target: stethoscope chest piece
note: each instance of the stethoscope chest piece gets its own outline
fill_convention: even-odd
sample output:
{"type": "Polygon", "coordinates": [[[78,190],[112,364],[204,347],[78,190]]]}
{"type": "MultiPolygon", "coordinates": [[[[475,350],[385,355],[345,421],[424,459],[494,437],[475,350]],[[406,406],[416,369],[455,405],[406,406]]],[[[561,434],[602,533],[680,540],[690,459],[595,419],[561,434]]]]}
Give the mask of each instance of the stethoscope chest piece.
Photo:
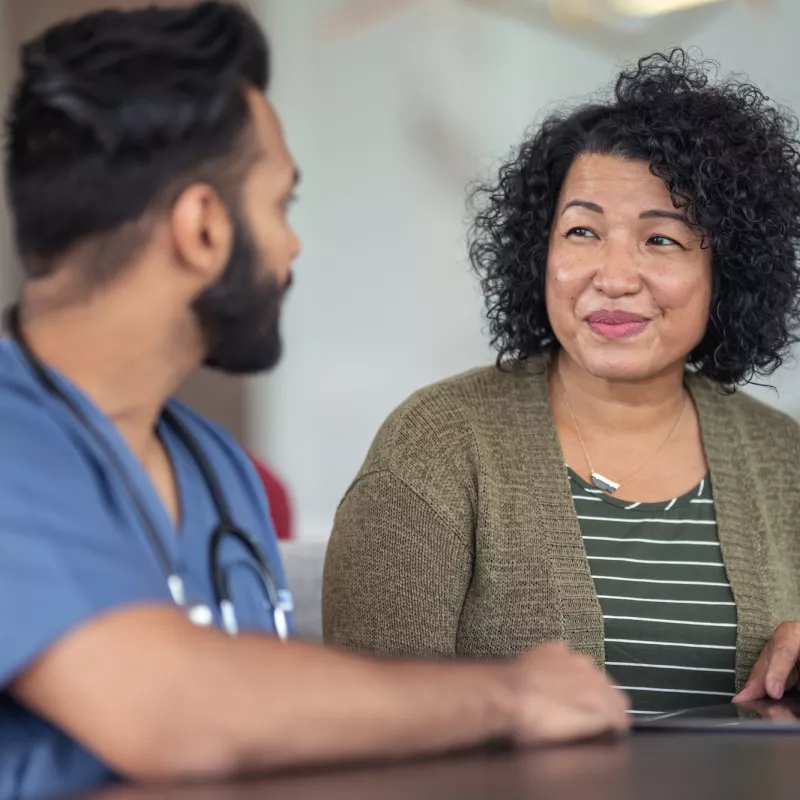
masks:
{"type": "Polygon", "coordinates": [[[201,603],[190,603],[185,607],[185,611],[190,621],[195,625],[199,627],[209,627],[213,625],[214,621],[214,616],[212,611],[208,605],[201,603]]]}
{"type": "Polygon", "coordinates": [[[168,578],[167,582],[173,600],[179,607],[183,609],[190,621],[195,625],[199,627],[211,627],[214,623],[214,616],[210,607],[204,603],[187,599],[184,581],[178,574],[173,573],[168,578]]]}

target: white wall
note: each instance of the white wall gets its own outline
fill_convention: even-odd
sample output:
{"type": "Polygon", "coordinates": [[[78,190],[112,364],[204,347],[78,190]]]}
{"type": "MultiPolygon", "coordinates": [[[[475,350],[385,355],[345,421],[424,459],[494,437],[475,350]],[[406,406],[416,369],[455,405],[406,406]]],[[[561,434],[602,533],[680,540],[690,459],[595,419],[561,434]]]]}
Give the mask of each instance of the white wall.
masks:
{"type": "MultiPolygon", "coordinates": [[[[276,373],[253,383],[255,444],[288,479],[298,507],[301,536],[327,536],[337,502],[358,469],[373,436],[385,416],[413,390],[439,378],[490,361],[475,282],[465,262],[463,180],[506,151],[550,103],[592,92],[612,77],[619,59],[674,43],[674,30],[660,27],[644,42],[616,52],[456,5],[442,17],[426,17],[423,7],[336,45],[320,48],[310,33],[321,12],[335,5],[334,0],[306,0],[302,3],[261,0],[253,3],[265,21],[275,51],[273,96],[304,176],[295,221],[306,246],[285,318],[286,360],[276,373]],[[469,157],[452,165],[422,148],[414,132],[412,106],[436,95],[464,136],[458,141],[469,157]],[[447,40],[438,46],[425,26],[437,23],[447,40]],[[438,72],[425,72],[434,63],[438,72]]],[[[800,109],[796,32],[800,26],[800,4],[783,0],[775,17],[756,17],[738,5],[701,18],[702,24],[681,36],[682,44],[698,45],[727,70],[745,71],[769,93],[800,109]]],[[[790,373],[781,379],[780,405],[800,413],[800,379],[790,373]]]]}

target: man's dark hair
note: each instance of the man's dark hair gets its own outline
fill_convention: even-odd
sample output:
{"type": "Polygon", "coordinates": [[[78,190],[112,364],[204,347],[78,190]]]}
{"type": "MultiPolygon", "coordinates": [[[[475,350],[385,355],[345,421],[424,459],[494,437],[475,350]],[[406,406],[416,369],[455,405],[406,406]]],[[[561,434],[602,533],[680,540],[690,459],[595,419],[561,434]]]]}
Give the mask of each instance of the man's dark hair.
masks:
{"type": "Polygon", "coordinates": [[[779,368],[795,338],[800,316],[800,149],[795,118],[768,100],[756,86],[737,80],[711,81],[716,64],[694,59],[679,49],[666,55],[653,54],[619,75],[611,100],[550,116],[502,167],[497,181],[476,190],[481,207],[472,233],[471,260],[482,280],[492,335],[500,363],[558,350],[559,346],[549,322],[545,300],[545,275],[551,224],[560,190],[569,168],[578,154],[589,153],[644,160],[670,191],[674,205],[685,213],[686,221],[702,230],[712,251],[714,289],[706,335],[688,359],[697,370],[728,390],[779,368]]]}
{"type": "Polygon", "coordinates": [[[43,277],[52,271],[55,258],[92,236],[103,241],[101,262],[95,265],[94,280],[111,277],[146,239],[148,233],[141,221],[148,209],[170,204],[191,182],[204,181],[213,186],[227,202],[236,200],[242,176],[258,151],[246,142],[251,124],[245,88],[267,89],[269,74],[268,45],[256,21],[238,4],[222,2],[205,2],[186,8],[151,7],[134,11],[102,11],[59,24],[22,47],[21,74],[7,115],[7,187],[14,218],[17,244],[28,278],[43,277]]]}

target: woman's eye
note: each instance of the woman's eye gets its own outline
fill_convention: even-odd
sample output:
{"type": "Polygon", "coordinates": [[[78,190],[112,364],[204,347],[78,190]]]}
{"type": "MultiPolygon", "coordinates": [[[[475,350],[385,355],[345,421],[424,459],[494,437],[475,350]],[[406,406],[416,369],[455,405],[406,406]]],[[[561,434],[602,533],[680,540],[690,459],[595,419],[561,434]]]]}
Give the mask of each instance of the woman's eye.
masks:
{"type": "Polygon", "coordinates": [[[648,240],[648,244],[652,244],[659,247],[672,246],[677,246],[682,248],[682,245],[673,239],[662,235],[654,235],[648,240]]]}
{"type": "Polygon", "coordinates": [[[587,228],[583,227],[574,227],[569,230],[566,234],[567,238],[573,237],[580,238],[586,238],[595,237],[594,232],[587,228]]]}

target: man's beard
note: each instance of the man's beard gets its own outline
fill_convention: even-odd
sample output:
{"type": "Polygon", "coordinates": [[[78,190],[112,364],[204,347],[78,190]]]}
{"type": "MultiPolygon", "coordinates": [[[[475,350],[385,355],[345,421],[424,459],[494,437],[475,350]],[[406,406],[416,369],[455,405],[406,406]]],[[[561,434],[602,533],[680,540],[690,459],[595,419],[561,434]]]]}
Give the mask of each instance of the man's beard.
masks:
{"type": "Polygon", "coordinates": [[[281,286],[272,272],[259,279],[258,255],[247,225],[240,213],[234,216],[234,242],[228,263],[220,279],[198,296],[193,305],[207,349],[203,365],[231,374],[251,374],[269,370],[279,362],[282,350],[279,322],[282,299],[292,280],[281,286]]]}

